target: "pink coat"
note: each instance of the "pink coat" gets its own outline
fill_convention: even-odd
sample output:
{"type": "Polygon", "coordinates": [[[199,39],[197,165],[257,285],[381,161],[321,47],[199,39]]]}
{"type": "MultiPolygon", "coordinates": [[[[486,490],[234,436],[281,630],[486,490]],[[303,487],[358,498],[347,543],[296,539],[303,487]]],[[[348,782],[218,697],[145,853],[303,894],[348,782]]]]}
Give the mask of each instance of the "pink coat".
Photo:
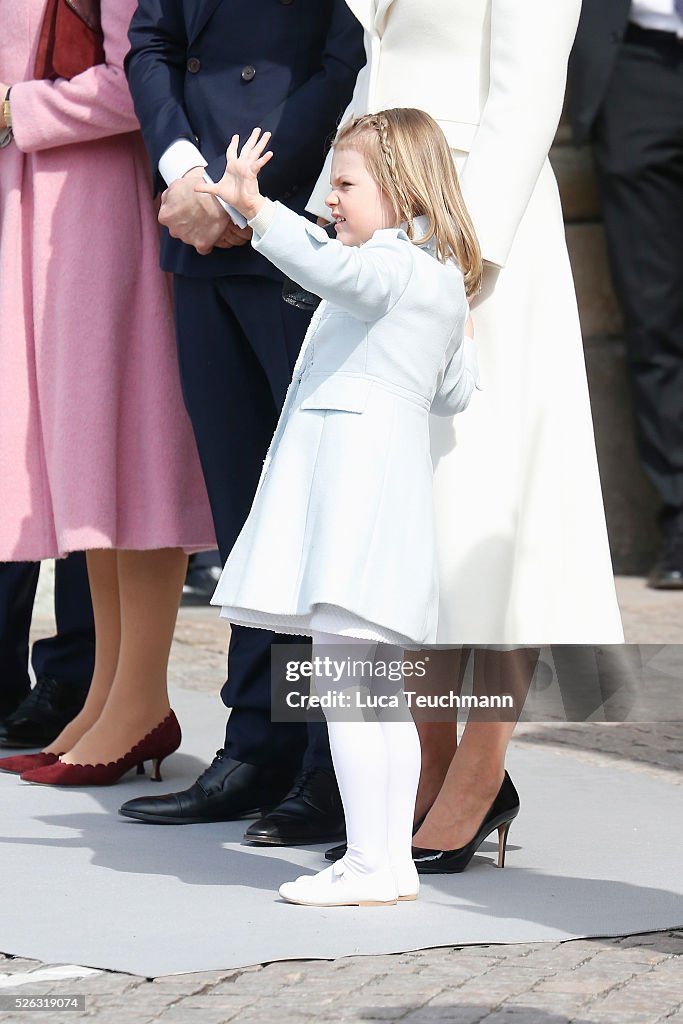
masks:
{"type": "Polygon", "coordinates": [[[89,548],[213,547],[213,526],[195,444],[181,394],[167,281],[158,268],[158,234],[151,193],[151,177],[122,66],[135,0],[101,0],[107,64],[92,68],[70,81],[47,82],[30,80],[46,0],[16,0],[4,6],[0,46],[0,82],[13,84],[11,99],[15,141],[0,151],[0,560],[37,560],[89,548]]]}

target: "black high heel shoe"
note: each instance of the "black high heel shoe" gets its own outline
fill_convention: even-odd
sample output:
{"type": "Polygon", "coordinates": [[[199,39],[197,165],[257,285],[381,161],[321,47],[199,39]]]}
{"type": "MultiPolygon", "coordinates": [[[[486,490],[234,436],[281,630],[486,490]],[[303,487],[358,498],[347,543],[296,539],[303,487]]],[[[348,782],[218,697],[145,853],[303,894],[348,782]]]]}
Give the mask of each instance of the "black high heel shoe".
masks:
{"type": "Polygon", "coordinates": [[[499,837],[498,864],[499,868],[504,868],[507,840],[510,826],[520,809],[519,796],[506,770],[503,782],[495,799],[474,838],[466,845],[457,849],[444,851],[414,847],[412,849],[413,860],[420,874],[442,873],[458,873],[464,871],[476,852],[490,833],[497,828],[499,837]]]}

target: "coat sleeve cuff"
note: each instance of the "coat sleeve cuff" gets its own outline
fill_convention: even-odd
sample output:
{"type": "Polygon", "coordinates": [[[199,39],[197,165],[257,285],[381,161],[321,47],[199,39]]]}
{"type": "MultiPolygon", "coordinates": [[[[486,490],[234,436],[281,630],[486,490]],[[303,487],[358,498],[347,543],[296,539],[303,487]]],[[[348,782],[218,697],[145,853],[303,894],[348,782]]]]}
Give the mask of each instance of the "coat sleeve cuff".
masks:
{"type": "Polygon", "coordinates": [[[278,204],[266,198],[263,205],[257,214],[247,222],[252,229],[255,236],[261,237],[265,234],[275,218],[278,204]]]}

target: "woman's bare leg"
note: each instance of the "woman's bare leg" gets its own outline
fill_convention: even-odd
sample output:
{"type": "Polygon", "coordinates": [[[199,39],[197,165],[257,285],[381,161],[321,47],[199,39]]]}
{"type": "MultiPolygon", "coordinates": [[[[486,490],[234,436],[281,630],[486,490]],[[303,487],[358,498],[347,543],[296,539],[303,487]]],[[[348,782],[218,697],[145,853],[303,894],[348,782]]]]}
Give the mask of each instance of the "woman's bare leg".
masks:
{"type": "MultiPolygon", "coordinates": [[[[430,711],[425,721],[419,714],[415,715],[421,747],[421,770],[415,810],[415,822],[419,822],[428,812],[440,792],[457,748],[457,711],[449,711],[438,721],[439,715],[430,711]]],[[[428,674],[417,683],[410,679],[406,679],[406,689],[415,689],[422,693],[441,693],[450,690],[459,694],[471,649],[456,648],[448,650],[432,650],[417,652],[405,652],[405,659],[417,661],[429,658],[428,674]]]]}
{"type": "Polygon", "coordinates": [[[526,648],[503,652],[482,650],[475,652],[473,693],[512,693],[515,703],[514,721],[495,721],[496,712],[487,717],[480,709],[477,720],[470,716],[439,793],[425,821],[414,838],[414,846],[442,850],[458,849],[471,841],[494,800],[504,778],[505,755],[537,663],[539,650],[526,648]]]}
{"type": "Polygon", "coordinates": [[[161,549],[150,551],[117,551],[117,561],[121,614],[120,648],[115,676],[106,702],[98,719],[61,760],[69,763],[88,764],[114,762],[164,719],[170,710],[167,687],[167,666],[188,559],[181,549],[161,549]]]}
{"type": "Polygon", "coordinates": [[[70,750],[97,720],[105,704],[115,676],[119,656],[120,636],[120,602],[118,582],[117,553],[112,550],[93,550],[86,552],[86,556],[95,625],[96,645],[94,671],[86,700],[82,709],[45,750],[57,754],[70,750]]]}

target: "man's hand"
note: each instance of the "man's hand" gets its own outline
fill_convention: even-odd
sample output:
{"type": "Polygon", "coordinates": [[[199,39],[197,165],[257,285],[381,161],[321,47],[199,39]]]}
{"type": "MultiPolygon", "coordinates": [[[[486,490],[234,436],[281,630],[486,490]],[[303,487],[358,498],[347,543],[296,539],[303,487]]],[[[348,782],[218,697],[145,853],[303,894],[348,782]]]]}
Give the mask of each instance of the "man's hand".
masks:
{"type": "Polygon", "coordinates": [[[250,242],[253,235],[253,230],[249,227],[239,228],[231,221],[229,221],[226,230],[216,243],[216,247],[221,248],[229,248],[242,246],[250,242]]]}
{"type": "Polygon", "coordinates": [[[203,180],[204,170],[198,167],[188,171],[186,175],[172,183],[162,196],[162,203],[158,218],[160,224],[168,228],[171,236],[195,247],[200,255],[208,255],[232,223],[228,215],[213,197],[206,195],[201,195],[195,191],[196,181],[203,180]]]}

